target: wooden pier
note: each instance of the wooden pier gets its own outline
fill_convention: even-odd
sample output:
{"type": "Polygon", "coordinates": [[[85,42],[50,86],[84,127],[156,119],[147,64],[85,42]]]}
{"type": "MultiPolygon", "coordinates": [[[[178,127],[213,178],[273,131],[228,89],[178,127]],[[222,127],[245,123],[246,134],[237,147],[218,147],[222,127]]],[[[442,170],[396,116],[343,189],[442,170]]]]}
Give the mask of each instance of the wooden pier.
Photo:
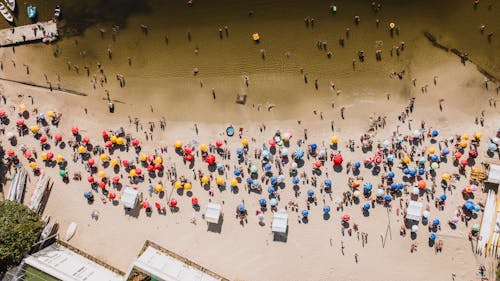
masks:
{"type": "Polygon", "coordinates": [[[4,29],[0,30],[0,47],[28,43],[33,41],[42,40],[45,38],[49,38],[45,40],[52,41],[56,39],[58,35],[58,31],[56,22],[51,20],[46,22],[40,22],[33,24],[9,28],[4,29]]]}

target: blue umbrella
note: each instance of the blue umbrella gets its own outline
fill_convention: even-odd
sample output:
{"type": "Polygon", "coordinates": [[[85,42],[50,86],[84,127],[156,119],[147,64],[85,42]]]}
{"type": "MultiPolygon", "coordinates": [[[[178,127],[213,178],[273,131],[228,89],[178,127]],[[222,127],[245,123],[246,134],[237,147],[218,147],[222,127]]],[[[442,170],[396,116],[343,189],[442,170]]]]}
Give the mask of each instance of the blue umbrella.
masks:
{"type": "Polygon", "coordinates": [[[403,183],[398,183],[397,185],[397,189],[402,190],[404,187],[403,183]]]}
{"type": "Polygon", "coordinates": [[[266,163],[268,164],[265,164],[264,169],[268,171],[271,170],[272,166],[270,163],[266,163]]]}
{"type": "Polygon", "coordinates": [[[252,186],[257,187],[259,184],[260,183],[256,180],[252,180],[252,186]]]}
{"type": "Polygon", "coordinates": [[[441,153],[444,155],[446,155],[450,153],[450,149],[446,147],[442,149],[441,153]]]}
{"type": "Polygon", "coordinates": [[[365,182],[363,186],[364,190],[369,191],[371,191],[373,187],[373,185],[369,182],[365,182]]]}
{"type": "Polygon", "coordinates": [[[268,188],[268,193],[270,193],[271,194],[275,192],[274,186],[273,188],[272,186],[268,188]]]}
{"type": "Polygon", "coordinates": [[[474,205],[474,209],[477,213],[478,212],[481,210],[481,207],[478,205],[474,205]]]}
{"type": "Polygon", "coordinates": [[[265,206],[267,204],[266,199],[263,198],[259,200],[259,204],[262,206],[265,206]]]}
{"type": "Polygon", "coordinates": [[[332,185],[332,181],[329,179],[325,179],[324,183],[326,187],[331,187],[332,185]]]}
{"type": "Polygon", "coordinates": [[[434,219],[433,221],[433,225],[436,226],[440,224],[440,223],[439,219],[434,219]]]}
{"type": "Polygon", "coordinates": [[[326,215],[327,214],[329,213],[331,209],[330,206],[326,205],[323,207],[323,211],[326,215]]]}
{"type": "Polygon", "coordinates": [[[421,163],[419,164],[423,164],[426,163],[427,159],[425,157],[421,157],[419,161],[421,163]]]}
{"type": "Polygon", "coordinates": [[[439,160],[439,156],[435,154],[434,153],[431,157],[431,159],[433,162],[437,162],[439,160]]]}
{"type": "Polygon", "coordinates": [[[438,130],[433,130],[431,133],[432,137],[437,137],[439,134],[438,130]]]}
{"type": "Polygon", "coordinates": [[[295,150],[294,153],[294,157],[297,159],[301,159],[304,155],[304,150],[299,148],[295,150]]]}
{"type": "Polygon", "coordinates": [[[224,168],[222,164],[217,164],[217,169],[219,170],[223,170],[223,168],[224,168]]]}
{"type": "Polygon", "coordinates": [[[395,183],[392,183],[390,186],[391,190],[396,190],[398,187],[399,186],[395,183]]]}
{"type": "Polygon", "coordinates": [[[239,155],[242,155],[243,153],[243,149],[241,148],[237,148],[236,152],[238,156],[239,155]]]}
{"type": "Polygon", "coordinates": [[[85,192],[84,195],[84,196],[86,199],[90,199],[92,196],[93,195],[89,192],[85,192]]]}
{"type": "Polygon", "coordinates": [[[371,207],[370,203],[366,203],[363,205],[363,209],[365,210],[369,210],[371,207]]]}
{"type": "Polygon", "coordinates": [[[313,143],[312,145],[311,143],[311,149],[313,150],[317,149],[317,145],[313,143]]]}
{"type": "Polygon", "coordinates": [[[498,148],[498,147],[495,143],[491,142],[489,142],[488,145],[488,150],[492,152],[496,151],[498,148]]]}
{"type": "Polygon", "coordinates": [[[394,178],[395,174],[393,171],[390,171],[388,174],[388,178],[394,178]]]}
{"type": "Polygon", "coordinates": [[[261,157],[264,158],[268,158],[270,155],[268,151],[267,150],[263,150],[261,153],[261,157]]]}
{"type": "Polygon", "coordinates": [[[448,197],[444,194],[443,193],[440,197],[441,201],[445,201],[447,198],[448,197]]]}
{"type": "Polygon", "coordinates": [[[302,214],[303,217],[308,217],[309,213],[309,211],[307,210],[302,210],[301,214],[302,214]]]}
{"type": "Polygon", "coordinates": [[[470,211],[474,210],[474,204],[473,202],[468,200],[469,201],[464,202],[466,203],[464,204],[466,209],[470,211]]]}
{"type": "Polygon", "coordinates": [[[272,198],[271,200],[270,198],[270,205],[274,207],[275,206],[279,203],[278,202],[276,198],[272,198]]]}
{"type": "Polygon", "coordinates": [[[251,178],[247,178],[246,181],[247,184],[252,184],[253,183],[253,179],[251,178]]]}
{"type": "Polygon", "coordinates": [[[236,176],[240,176],[241,175],[241,171],[239,170],[234,170],[234,175],[236,176]]]}
{"type": "Polygon", "coordinates": [[[361,163],[359,162],[355,162],[354,165],[355,168],[358,169],[361,167],[361,163]]]}
{"type": "Polygon", "coordinates": [[[386,195],[384,198],[385,201],[390,202],[392,199],[393,198],[389,195],[386,195]]]}
{"type": "Polygon", "coordinates": [[[240,203],[239,205],[238,203],[237,209],[240,213],[241,212],[245,211],[245,209],[244,205],[240,203]]]}
{"type": "Polygon", "coordinates": [[[407,175],[410,173],[410,169],[409,168],[405,168],[403,171],[404,174],[407,175]]]}
{"type": "Polygon", "coordinates": [[[294,177],[292,180],[293,184],[298,184],[300,181],[298,177],[294,177]]]}
{"type": "Polygon", "coordinates": [[[414,176],[418,173],[417,172],[415,169],[413,169],[409,171],[409,175],[413,177],[414,176]]]}
{"type": "Polygon", "coordinates": [[[393,162],[394,158],[394,155],[393,154],[389,154],[387,158],[388,162],[393,162]]]}
{"type": "Polygon", "coordinates": [[[274,176],[273,175],[270,179],[272,185],[276,185],[278,181],[277,177],[274,176]]]}
{"type": "Polygon", "coordinates": [[[423,168],[419,168],[418,173],[420,175],[426,174],[425,173],[425,169],[423,168]]]}
{"type": "Polygon", "coordinates": [[[308,189],[307,191],[307,195],[310,197],[312,197],[314,195],[314,191],[312,189],[308,189]]]}
{"type": "Polygon", "coordinates": [[[429,237],[430,240],[434,241],[437,237],[435,233],[431,233],[429,237]]]}

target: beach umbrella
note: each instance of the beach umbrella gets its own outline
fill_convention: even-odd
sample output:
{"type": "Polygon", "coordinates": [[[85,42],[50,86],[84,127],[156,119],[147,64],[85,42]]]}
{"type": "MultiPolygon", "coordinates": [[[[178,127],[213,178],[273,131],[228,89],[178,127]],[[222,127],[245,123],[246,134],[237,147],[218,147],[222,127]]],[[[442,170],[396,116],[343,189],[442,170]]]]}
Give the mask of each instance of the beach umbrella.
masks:
{"type": "Polygon", "coordinates": [[[56,134],[54,137],[55,140],[59,142],[60,141],[62,140],[62,135],[60,134],[56,134]]]}
{"type": "Polygon", "coordinates": [[[219,185],[219,186],[224,184],[224,181],[222,177],[218,176],[217,178],[216,176],[216,184],[219,185]]]}
{"type": "Polygon", "coordinates": [[[152,165],[148,165],[146,168],[146,170],[150,173],[154,172],[154,166],[152,165]]]}
{"type": "Polygon", "coordinates": [[[476,158],[478,155],[478,151],[474,149],[471,149],[469,152],[469,157],[474,158],[476,158]]]}
{"type": "Polygon", "coordinates": [[[341,165],[343,161],[343,157],[339,154],[335,156],[334,157],[333,159],[334,165],[341,165]]]}
{"type": "Polygon", "coordinates": [[[476,131],[474,135],[474,138],[478,140],[480,140],[482,136],[482,132],[478,131],[476,131]]]}
{"type": "Polygon", "coordinates": [[[328,214],[331,210],[330,206],[326,205],[323,207],[323,210],[324,214],[328,214]]]}
{"type": "Polygon", "coordinates": [[[464,134],[461,136],[461,140],[465,140],[466,141],[470,139],[470,135],[468,134],[464,134]]]}
{"type": "Polygon", "coordinates": [[[255,187],[259,186],[259,182],[256,180],[252,180],[252,183],[251,183],[253,187],[255,187]]]}
{"type": "Polygon", "coordinates": [[[186,146],[185,148],[184,146],[183,152],[186,154],[191,154],[192,153],[192,149],[186,146]]]}
{"type": "Polygon", "coordinates": [[[290,130],[286,131],[283,135],[283,140],[287,142],[292,136],[292,132],[290,130]]]}
{"type": "Polygon", "coordinates": [[[265,159],[269,158],[270,154],[269,151],[265,150],[264,149],[261,153],[261,157],[265,159]]]}
{"type": "Polygon", "coordinates": [[[106,148],[110,148],[114,145],[113,144],[112,142],[108,140],[108,141],[105,142],[105,146],[106,148]]]}
{"type": "Polygon", "coordinates": [[[350,215],[346,214],[345,213],[342,217],[342,221],[344,222],[348,222],[350,219],[350,215]]]}
{"type": "Polygon", "coordinates": [[[403,171],[403,172],[405,175],[409,175],[410,173],[410,169],[409,168],[405,168],[403,171]]]}
{"type": "Polygon", "coordinates": [[[106,185],[106,182],[104,181],[100,181],[98,185],[101,189],[104,189],[106,185]]]}
{"type": "Polygon", "coordinates": [[[416,176],[417,172],[415,169],[410,169],[409,171],[409,175],[413,177],[416,176]]]}
{"type": "Polygon", "coordinates": [[[192,162],[194,160],[194,156],[191,154],[189,154],[185,156],[185,160],[189,162],[192,162]]]}
{"type": "Polygon", "coordinates": [[[163,165],[159,163],[157,163],[154,165],[154,169],[159,171],[162,170],[163,170],[163,165]]]}
{"type": "Polygon", "coordinates": [[[424,175],[425,173],[425,169],[423,168],[419,168],[418,171],[419,176],[420,175],[424,175]]]}
{"type": "Polygon", "coordinates": [[[30,131],[34,134],[37,134],[39,131],[39,127],[35,125],[34,125],[30,127],[30,131]]]}
{"type": "Polygon", "coordinates": [[[474,224],[472,227],[472,231],[477,232],[479,232],[480,228],[481,227],[477,224],[474,224]]]}
{"type": "Polygon", "coordinates": [[[64,159],[62,155],[57,155],[56,158],[56,162],[59,163],[63,162],[64,159]]]}
{"type": "Polygon", "coordinates": [[[433,130],[431,133],[432,137],[437,137],[439,134],[438,130],[433,130]]]}
{"type": "Polygon", "coordinates": [[[80,154],[84,154],[88,151],[87,150],[84,146],[80,146],[77,148],[77,152],[80,154]]]}
{"type": "Polygon", "coordinates": [[[233,172],[235,176],[240,176],[241,175],[241,171],[237,169],[235,170],[233,171],[235,172],[233,172]]]}
{"type": "Polygon", "coordinates": [[[95,181],[94,177],[93,176],[89,176],[87,179],[89,183],[94,183],[95,181]]]}
{"type": "Polygon", "coordinates": [[[394,178],[395,174],[393,171],[390,171],[388,174],[388,178],[392,178],[390,179],[394,178]]]}
{"type": "Polygon", "coordinates": [[[118,182],[119,184],[120,179],[121,178],[117,175],[115,175],[115,177],[114,175],[112,179],[113,183],[117,184],[118,182]]]}
{"type": "Polygon", "coordinates": [[[449,154],[450,153],[450,149],[446,147],[444,147],[441,151],[442,154],[445,155],[449,154]]]}
{"type": "Polygon", "coordinates": [[[429,235],[429,239],[433,241],[437,238],[437,235],[434,233],[432,233],[429,235]]]}
{"type": "Polygon", "coordinates": [[[87,163],[90,167],[94,166],[95,162],[93,159],[89,159],[87,162],[87,163]]]}
{"type": "Polygon", "coordinates": [[[84,196],[86,199],[90,199],[92,196],[93,195],[89,192],[84,192],[84,196]]]}
{"type": "Polygon", "coordinates": [[[434,147],[430,147],[428,150],[429,155],[430,154],[434,154],[436,150],[434,147]]]}
{"type": "Polygon", "coordinates": [[[110,159],[110,165],[113,166],[117,166],[119,163],[120,162],[116,159],[112,159],[111,161],[110,159]]]}
{"type": "Polygon", "coordinates": [[[361,167],[361,163],[359,162],[355,162],[354,165],[355,168],[358,169],[361,167]]]}
{"type": "Polygon", "coordinates": [[[467,141],[465,140],[461,140],[459,144],[460,146],[460,147],[464,148],[467,147],[467,141]]]}
{"type": "Polygon", "coordinates": [[[332,185],[332,181],[329,179],[325,179],[324,184],[326,187],[331,187],[332,185]]]}
{"type": "Polygon", "coordinates": [[[78,127],[74,126],[73,126],[71,130],[71,131],[73,135],[77,135],[79,132],[79,131],[78,127]]]}
{"type": "Polygon", "coordinates": [[[137,147],[141,144],[140,143],[138,139],[133,139],[131,142],[132,146],[137,147]]]}
{"type": "Polygon", "coordinates": [[[371,207],[370,203],[366,203],[363,205],[363,209],[365,210],[369,210],[371,207]]]}
{"type": "Polygon", "coordinates": [[[21,118],[20,118],[16,121],[16,125],[19,126],[24,126],[25,122],[25,120],[21,118]]]}
{"type": "Polygon", "coordinates": [[[396,183],[392,183],[390,186],[390,189],[394,191],[395,190],[397,189],[397,184],[396,183]]]}
{"type": "Polygon", "coordinates": [[[99,171],[98,174],[99,179],[100,178],[104,178],[106,175],[104,171],[99,171]]]}
{"type": "Polygon", "coordinates": [[[108,159],[108,155],[103,153],[102,155],[101,153],[99,157],[101,161],[107,161],[108,159]]]}
{"type": "Polygon", "coordinates": [[[463,158],[460,162],[460,164],[462,167],[466,167],[468,164],[468,160],[464,159],[463,158]]]}
{"type": "Polygon", "coordinates": [[[276,141],[273,139],[272,139],[268,141],[268,144],[272,147],[276,145],[276,141]]]}
{"type": "Polygon", "coordinates": [[[208,150],[208,146],[205,144],[201,144],[199,147],[200,151],[205,152],[208,150]]]}
{"type": "Polygon", "coordinates": [[[454,154],[456,160],[460,159],[462,157],[462,153],[458,152],[456,152],[455,155],[454,154]]]}
{"type": "Polygon", "coordinates": [[[413,136],[417,138],[420,137],[421,133],[419,130],[414,130],[413,132],[413,136]]]}
{"type": "Polygon", "coordinates": [[[133,170],[130,170],[129,174],[132,178],[133,177],[137,176],[135,169],[131,169],[133,170]]]}
{"type": "Polygon", "coordinates": [[[209,154],[206,158],[205,160],[209,165],[213,165],[216,161],[216,159],[214,155],[213,154],[209,154]]]}
{"type": "Polygon", "coordinates": [[[310,146],[312,150],[316,150],[317,148],[317,144],[314,143],[310,145],[310,146]]]}
{"type": "Polygon", "coordinates": [[[163,191],[163,185],[161,184],[157,184],[155,187],[155,192],[158,193],[159,193],[163,191]]]}
{"type": "Polygon", "coordinates": [[[230,182],[231,186],[235,187],[239,184],[238,183],[237,179],[235,179],[233,178],[230,182]]]}
{"type": "Polygon", "coordinates": [[[469,186],[468,186],[464,188],[464,192],[469,194],[472,193],[472,188],[469,186]]]}
{"type": "Polygon", "coordinates": [[[172,198],[169,203],[169,206],[172,207],[173,207],[177,206],[177,202],[178,204],[177,200],[172,198]]]}
{"type": "Polygon", "coordinates": [[[176,142],[175,140],[174,146],[176,149],[180,149],[182,146],[182,142],[178,140],[176,142]]]}
{"type": "Polygon", "coordinates": [[[192,197],[191,199],[192,205],[196,206],[199,205],[199,201],[197,197],[192,197]]]}
{"type": "Polygon", "coordinates": [[[440,220],[438,219],[434,219],[432,224],[434,225],[432,226],[436,226],[440,224],[440,220]]]}
{"type": "Polygon", "coordinates": [[[201,179],[202,184],[208,184],[210,180],[209,177],[205,176],[202,176],[201,179]]]}
{"type": "Polygon", "coordinates": [[[435,170],[439,168],[439,164],[437,162],[433,162],[432,164],[431,162],[431,169],[435,170]]]}
{"type": "Polygon", "coordinates": [[[272,185],[276,185],[278,182],[278,178],[276,176],[272,176],[270,179],[272,185]]]}
{"type": "Polygon", "coordinates": [[[251,183],[252,185],[253,179],[249,177],[247,178],[246,179],[246,183],[250,185],[251,183]]]}
{"type": "Polygon", "coordinates": [[[276,205],[277,207],[278,202],[276,198],[271,198],[269,202],[271,206],[275,207],[276,205]]]}
{"type": "Polygon", "coordinates": [[[104,140],[107,140],[109,137],[109,135],[107,131],[102,131],[101,135],[104,140]]]}
{"type": "Polygon", "coordinates": [[[443,180],[448,181],[452,178],[451,177],[448,173],[444,173],[443,175],[442,173],[442,178],[443,180]]]}
{"type": "Polygon", "coordinates": [[[266,206],[267,202],[266,203],[266,199],[262,198],[259,200],[259,204],[262,206],[266,206]]]}
{"type": "Polygon", "coordinates": [[[5,110],[1,109],[0,110],[0,118],[2,118],[6,117],[6,113],[5,110]]]}
{"type": "Polygon", "coordinates": [[[322,164],[323,163],[319,160],[317,160],[314,164],[315,168],[319,169],[320,167],[321,169],[322,164]]]}
{"type": "Polygon", "coordinates": [[[182,185],[181,181],[178,180],[174,182],[174,186],[177,190],[178,189],[182,187],[184,186],[182,185]]]}
{"type": "Polygon", "coordinates": [[[425,180],[421,180],[419,181],[418,182],[418,188],[421,189],[425,189],[427,185],[425,180]]]}
{"type": "Polygon", "coordinates": [[[184,190],[191,190],[192,186],[192,184],[188,182],[186,182],[183,187],[184,187],[184,190]]]}
{"type": "Polygon", "coordinates": [[[298,184],[300,181],[301,180],[297,177],[293,177],[292,182],[294,184],[298,184]]]}
{"type": "Polygon", "coordinates": [[[268,193],[271,194],[275,193],[275,191],[274,187],[270,186],[268,189],[268,193]]]}
{"type": "Polygon", "coordinates": [[[430,212],[426,210],[425,209],[422,213],[422,216],[427,219],[430,217],[430,212]]]}
{"type": "Polygon", "coordinates": [[[30,161],[29,166],[31,169],[36,169],[37,168],[37,164],[35,162],[31,162],[30,161]]]}
{"type": "Polygon", "coordinates": [[[45,136],[41,136],[39,140],[40,140],[41,143],[46,143],[47,141],[47,137],[45,136]]]}
{"type": "Polygon", "coordinates": [[[49,151],[46,155],[47,160],[51,160],[54,156],[54,153],[50,152],[49,151]]]}
{"type": "Polygon", "coordinates": [[[365,182],[363,185],[364,190],[367,191],[371,191],[373,187],[373,185],[369,182],[365,182]]]}
{"type": "Polygon", "coordinates": [[[139,156],[139,160],[141,160],[141,162],[146,162],[147,159],[148,161],[148,156],[147,158],[146,154],[142,154],[140,155],[139,156]]]}
{"type": "Polygon", "coordinates": [[[489,142],[488,145],[488,150],[492,152],[496,151],[498,148],[498,147],[495,143],[491,142],[489,142]]]}
{"type": "Polygon", "coordinates": [[[408,156],[404,156],[403,159],[403,163],[408,164],[409,164],[410,160],[410,159],[408,156]]]}
{"type": "Polygon", "coordinates": [[[333,136],[331,139],[331,143],[333,144],[337,144],[339,139],[338,136],[333,136]]]}
{"type": "Polygon", "coordinates": [[[149,207],[149,203],[147,201],[143,201],[142,203],[142,207],[145,209],[149,207]]]}
{"type": "Polygon", "coordinates": [[[82,142],[86,144],[90,143],[90,141],[89,137],[84,137],[82,140],[82,142]]]}
{"type": "Polygon", "coordinates": [[[239,147],[241,148],[237,148],[236,153],[236,154],[240,156],[243,155],[243,151],[244,153],[243,148],[239,147]]]}
{"type": "Polygon", "coordinates": [[[248,144],[248,140],[246,139],[242,139],[241,142],[241,143],[245,148],[248,144]]]}
{"type": "Polygon", "coordinates": [[[314,195],[314,191],[312,189],[308,189],[307,191],[307,195],[310,197],[312,197],[314,195]]]}
{"type": "Polygon", "coordinates": [[[411,228],[411,232],[415,232],[414,233],[418,231],[418,229],[419,229],[417,225],[413,225],[411,228]]]}
{"type": "Polygon", "coordinates": [[[473,202],[468,200],[469,201],[466,201],[464,205],[466,209],[470,211],[474,210],[474,204],[473,202]]]}
{"type": "Polygon", "coordinates": [[[32,155],[30,151],[26,151],[24,154],[25,158],[28,159],[32,157],[32,155]]]}
{"type": "Polygon", "coordinates": [[[302,210],[301,213],[304,218],[307,218],[309,214],[309,211],[307,210],[302,210]]]}
{"type": "Polygon", "coordinates": [[[384,190],[379,188],[378,190],[377,188],[377,196],[380,197],[384,195],[384,190]]]}
{"type": "MultiPolygon", "coordinates": [[[[41,152],[41,159],[43,160],[47,160],[47,152],[43,152],[42,154],[41,152]]],[[[7,153],[7,154],[9,157],[13,157],[14,156],[14,152],[11,150],[10,149],[7,153]]]]}
{"type": "Polygon", "coordinates": [[[108,195],[108,198],[113,200],[114,199],[116,198],[116,193],[112,192],[111,191],[108,195]]]}
{"type": "Polygon", "coordinates": [[[437,162],[439,160],[439,156],[435,154],[434,153],[431,157],[431,159],[433,162],[437,162]]]}
{"type": "Polygon", "coordinates": [[[392,197],[390,195],[386,195],[384,198],[385,201],[387,202],[391,202],[392,201],[392,197]]]}
{"type": "Polygon", "coordinates": [[[383,144],[385,148],[386,148],[390,147],[391,143],[390,141],[386,140],[384,140],[383,144]]]}
{"type": "Polygon", "coordinates": [[[216,147],[220,148],[223,144],[224,143],[220,140],[217,140],[215,143],[216,147]]]}
{"type": "Polygon", "coordinates": [[[253,165],[250,167],[251,174],[252,173],[257,173],[258,169],[257,166],[253,165]]]}
{"type": "Polygon", "coordinates": [[[481,207],[478,205],[474,205],[474,211],[478,212],[481,211],[481,207]]]}
{"type": "Polygon", "coordinates": [[[353,196],[357,198],[361,197],[361,192],[359,190],[355,190],[353,193],[353,196]]]}
{"type": "Polygon", "coordinates": [[[297,148],[294,152],[294,157],[297,159],[301,159],[304,155],[304,150],[299,148],[297,148]]]}
{"type": "Polygon", "coordinates": [[[264,169],[267,171],[271,170],[272,166],[270,163],[266,163],[264,166],[264,169]]]}
{"type": "Polygon", "coordinates": [[[295,170],[298,168],[298,164],[295,162],[294,161],[291,165],[292,169],[295,170]]]}
{"type": "Polygon", "coordinates": [[[237,205],[237,208],[238,212],[244,212],[245,210],[245,208],[243,204],[241,203],[237,205]]]}

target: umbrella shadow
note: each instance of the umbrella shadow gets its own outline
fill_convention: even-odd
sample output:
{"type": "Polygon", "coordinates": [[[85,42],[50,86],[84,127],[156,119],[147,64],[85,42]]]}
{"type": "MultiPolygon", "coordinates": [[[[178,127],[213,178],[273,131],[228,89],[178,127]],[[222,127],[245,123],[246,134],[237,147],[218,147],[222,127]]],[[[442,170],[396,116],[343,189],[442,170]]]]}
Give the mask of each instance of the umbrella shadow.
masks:
{"type": "Polygon", "coordinates": [[[216,171],[217,169],[216,165],[212,164],[213,165],[208,165],[208,168],[209,172],[213,172],[212,173],[216,171]]]}
{"type": "Polygon", "coordinates": [[[288,226],[287,229],[286,233],[281,233],[273,232],[273,241],[276,242],[281,242],[285,243],[287,242],[288,232],[288,226]]]}
{"type": "Polygon", "coordinates": [[[297,167],[300,168],[301,168],[305,165],[305,161],[301,159],[295,159],[296,164],[297,162],[297,167]]]}
{"type": "Polygon", "coordinates": [[[220,234],[222,230],[222,226],[224,218],[222,214],[221,214],[217,223],[211,223],[207,222],[207,231],[215,233],[219,233],[220,234]]]}
{"type": "Polygon", "coordinates": [[[333,169],[336,173],[341,173],[343,170],[343,166],[339,165],[335,165],[334,164],[333,169]]]}
{"type": "Polygon", "coordinates": [[[416,240],[417,236],[416,232],[411,232],[411,236],[410,234],[411,240],[416,240]]]}
{"type": "Polygon", "coordinates": [[[324,213],[323,216],[324,221],[325,220],[329,220],[331,216],[329,213],[324,213]]]}
{"type": "Polygon", "coordinates": [[[205,191],[211,190],[210,189],[210,185],[208,184],[203,184],[202,186],[205,191]]]}
{"type": "Polygon", "coordinates": [[[184,193],[184,189],[182,188],[178,188],[176,191],[179,196],[182,196],[184,193]]]}
{"type": "Polygon", "coordinates": [[[165,191],[160,191],[162,192],[159,192],[158,196],[161,200],[162,199],[166,196],[166,192],[165,191]]]}
{"type": "Polygon", "coordinates": [[[124,208],[124,210],[125,214],[130,216],[133,217],[138,218],[140,213],[141,208],[142,207],[137,205],[133,208],[124,208]]]}

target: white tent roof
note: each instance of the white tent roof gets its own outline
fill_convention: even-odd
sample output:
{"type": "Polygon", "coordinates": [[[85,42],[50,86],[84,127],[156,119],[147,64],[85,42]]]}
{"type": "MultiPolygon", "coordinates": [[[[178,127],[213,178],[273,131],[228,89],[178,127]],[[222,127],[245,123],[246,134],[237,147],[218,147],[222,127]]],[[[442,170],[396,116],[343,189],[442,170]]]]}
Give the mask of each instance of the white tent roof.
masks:
{"type": "Polygon", "coordinates": [[[206,207],[205,216],[206,221],[212,223],[218,223],[221,212],[221,205],[213,203],[208,203],[206,207]]]}
{"type": "Polygon", "coordinates": [[[126,187],[123,192],[121,199],[121,204],[123,205],[127,208],[134,208],[136,204],[138,195],[138,191],[132,188],[128,187],[126,187]]]}
{"type": "Polygon", "coordinates": [[[489,170],[487,182],[496,183],[496,184],[500,184],[500,165],[492,164],[490,166],[490,170],[489,170]]]}
{"type": "Polygon", "coordinates": [[[287,229],[288,215],[285,210],[282,209],[275,213],[274,214],[274,215],[272,223],[272,231],[275,232],[286,233],[287,229]]]}
{"type": "Polygon", "coordinates": [[[215,281],[220,279],[215,278],[210,275],[199,270],[184,263],[179,260],[161,252],[150,246],[149,246],[139,258],[135,262],[133,266],[159,280],[168,281],[215,281]]]}
{"type": "Polygon", "coordinates": [[[123,277],[104,267],[78,254],[59,244],[53,244],[40,251],[23,259],[27,264],[60,280],[76,281],[97,280],[108,281],[123,280],[123,277]]]}
{"type": "Polygon", "coordinates": [[[419,221],[422,215],[423,203],[421,202],[411,200],[409,204],[407,210],[406,218],[412,220],[419,221]]]}

